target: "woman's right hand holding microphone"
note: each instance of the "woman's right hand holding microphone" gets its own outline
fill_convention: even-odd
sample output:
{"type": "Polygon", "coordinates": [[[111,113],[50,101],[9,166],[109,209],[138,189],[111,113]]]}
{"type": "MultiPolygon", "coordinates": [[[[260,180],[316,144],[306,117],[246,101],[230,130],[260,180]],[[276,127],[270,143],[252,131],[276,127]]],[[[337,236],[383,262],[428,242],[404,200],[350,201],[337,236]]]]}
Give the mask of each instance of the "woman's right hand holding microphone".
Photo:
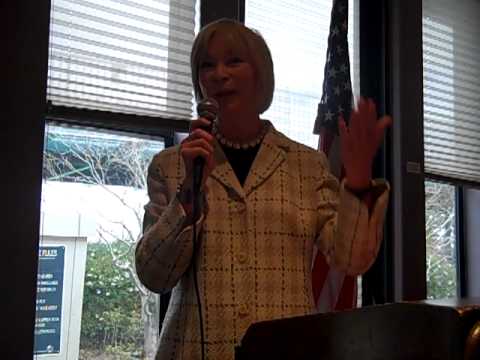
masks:
{"type": "Polygon", "coordinates": [[[212,122],[204,117],[201,117],[191,122],[190,133],[181,143],[180,148],[180,152],[185,165],[185,172],[186,176],[179,194],[179,199],[187,214],[191,216],[193,201],[193,182],[194,162],[197,157],[203,158],[204,162],[201,185],[203,191],[206,180],[213,170],[215,166],[214,157],[214,137],[210,132],[212,122]]]}

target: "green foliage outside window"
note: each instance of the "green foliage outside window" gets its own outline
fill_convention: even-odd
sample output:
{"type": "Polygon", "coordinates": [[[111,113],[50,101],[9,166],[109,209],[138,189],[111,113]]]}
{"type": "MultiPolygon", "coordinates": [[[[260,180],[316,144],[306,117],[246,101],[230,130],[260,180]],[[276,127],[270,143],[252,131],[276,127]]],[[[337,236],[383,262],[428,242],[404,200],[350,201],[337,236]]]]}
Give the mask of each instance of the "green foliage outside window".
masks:
{"type": "Polygon", "coordinates": [[[430,299],[435,299],[455,297],[457,293],[456,274],[456,233],[455,188],[451,185],[428,181],[425,185],[426,207],[426,225],[427,267],[427,297],[430,299]]]}
{"type": "MultiPolygon", "coordinates": [[[[149,292],[140,282],[135,272],[133,251],[139,238],[143,215],[143,207],[126,195],[130,191],[138,190],[146,192],[146,170],[149,162],[153,155],[163,148],[163,141],[138,138],[78,129],[59,128],[50,126],[46,135],[46,148],[44,154],[44,181],[76,183],[92,186],[116,200],[118,206],[129,213],[128,218],[136,222],[136,226],[129,226],[130,222],[112,221],[114,228],[97,225],[97,241],[88,241],[81,329],[80,352],[80,360],[113,360],[153,358],[157,347],[159,326],[158,311],[158,295],[149,292]],[[122,187],[122,191],[114,190],[118,186],[122,187]]],[[[109,210],[99,205],[97,210],[105,212],[98,216],[108,219],[109,210]]]]}
{"type": "Polygon", "coordinates": [[[105,243],[89,243],[88,250],[85,278],[81,336],[82,359],[90,359],[96,354],[106,353],[117,359],[132,359],[136,354],[139,359],[143,346],[143,325],[141,317],[141,301],[140,296],[128,272],[124,271],[112,265],[113,260],[110,252],[123,253],[128,250],[125,244],[117,241],[111,244],[111,250],[105,243]]]}

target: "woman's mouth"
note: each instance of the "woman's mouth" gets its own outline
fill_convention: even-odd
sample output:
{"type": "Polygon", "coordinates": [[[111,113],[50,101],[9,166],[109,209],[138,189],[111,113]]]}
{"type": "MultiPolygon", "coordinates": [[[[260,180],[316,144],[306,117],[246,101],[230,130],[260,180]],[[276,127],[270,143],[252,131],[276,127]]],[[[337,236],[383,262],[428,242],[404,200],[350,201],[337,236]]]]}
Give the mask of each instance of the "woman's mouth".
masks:
{"type": "Polygon", "coordinates": [[[234,94],[235,92],[232,90],[222,90],[224,91],[219,91],[216,95],[217,98],[222,98],[227,97],[234,94]]]}

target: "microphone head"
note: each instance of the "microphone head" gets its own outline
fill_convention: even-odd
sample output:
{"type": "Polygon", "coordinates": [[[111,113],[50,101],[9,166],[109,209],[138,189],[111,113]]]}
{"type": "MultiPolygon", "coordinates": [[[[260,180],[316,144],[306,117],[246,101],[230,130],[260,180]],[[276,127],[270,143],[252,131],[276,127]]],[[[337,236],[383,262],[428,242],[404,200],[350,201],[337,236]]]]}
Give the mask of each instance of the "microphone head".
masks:
{"type": "Polygon", "coordinates": [[[219,109],[219,105],[217,101],[215,99],[211,98],[205,98],[198,103],[197,108],[197,112],[200,117],[204,117],[208,120],[213,121],[217,118],[217,116],[219,109]]]}

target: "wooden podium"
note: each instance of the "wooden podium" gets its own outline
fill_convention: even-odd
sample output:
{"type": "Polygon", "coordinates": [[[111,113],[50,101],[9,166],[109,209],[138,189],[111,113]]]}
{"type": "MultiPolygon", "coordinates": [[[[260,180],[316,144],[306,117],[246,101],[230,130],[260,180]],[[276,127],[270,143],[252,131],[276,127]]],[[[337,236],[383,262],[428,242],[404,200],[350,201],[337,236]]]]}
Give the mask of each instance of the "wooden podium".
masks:
{"type": "Polygon", "coordinates": [[[235,360],[278,359],[367,360],[379,360],[383,359],[394,360],[480,360],[480,298],[472,299],[413,302],[406,302],[367,307],[348,311],[314,315],[262,322],[257,323],[250,326],[235,353],[235,360]]]}

